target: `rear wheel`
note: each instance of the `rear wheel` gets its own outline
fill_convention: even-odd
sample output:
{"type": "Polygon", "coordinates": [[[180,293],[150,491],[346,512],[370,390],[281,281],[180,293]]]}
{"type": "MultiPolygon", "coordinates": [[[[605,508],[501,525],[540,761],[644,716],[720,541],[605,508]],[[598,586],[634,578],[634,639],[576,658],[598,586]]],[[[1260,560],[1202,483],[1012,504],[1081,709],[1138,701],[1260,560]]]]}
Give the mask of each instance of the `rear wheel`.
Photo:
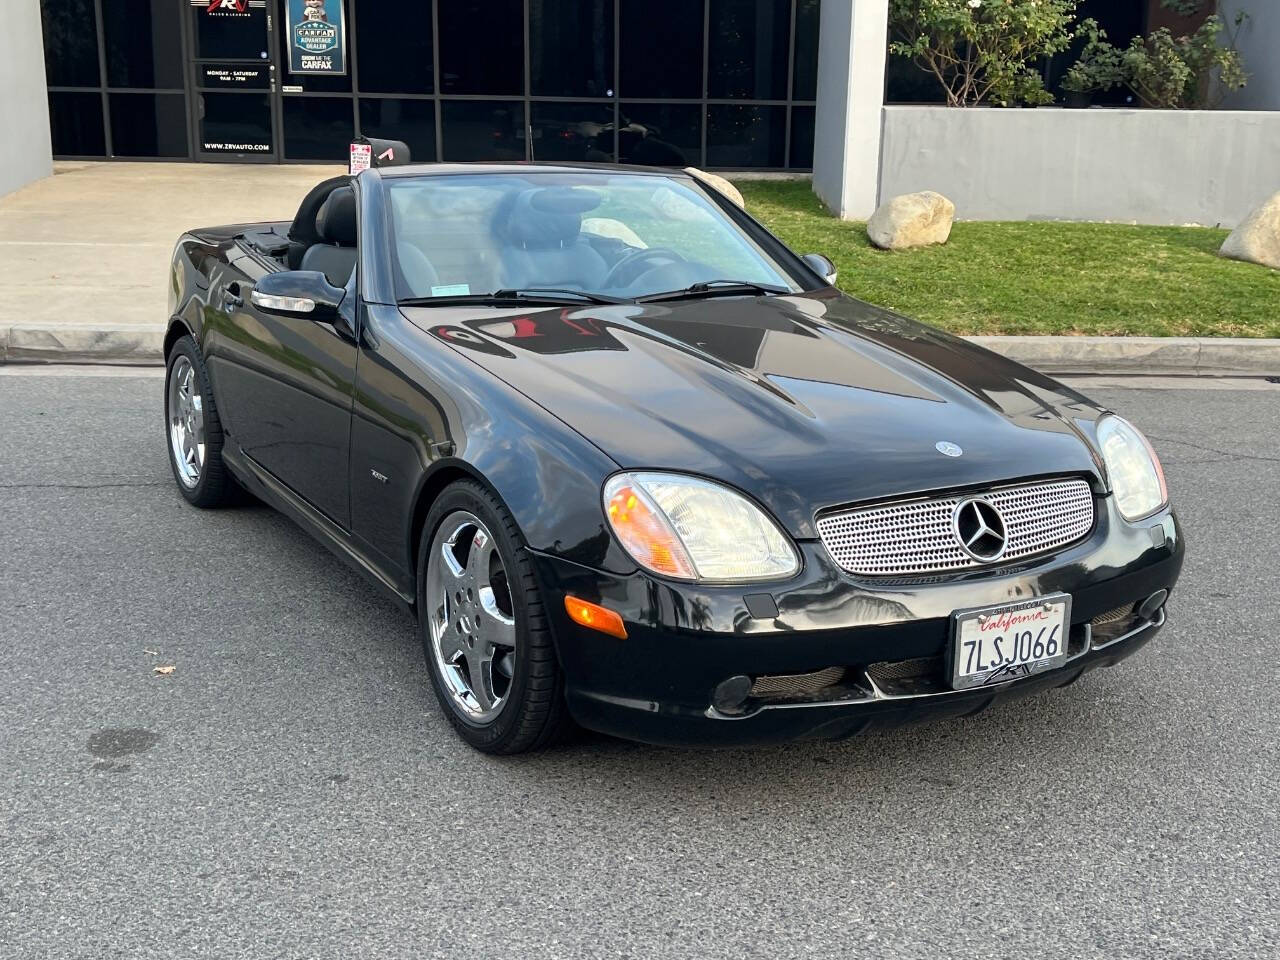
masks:
{"type": "Polygon", "coordinates": [[[442,708],[461,737],[474,747],[488,753],[515,754],[554,743],[569,725],[563,692],[563,683],[538,585],[515,521],[497,498],[474,481],[460,481],[447,488],[434,504],[426,520],[420,547],[418,598],[420,631],[432,682],[442,708]]]}
{"type": "Polygon", "coordinates": [[[234,484],[222,461],[223,434],[202,354],[190,335],[178,339],[168,356],[165,392],[166,439],[171,467],[180,491],[189,502],[198,507],[214,507],[229,502],[234,491],[234,484]]]}

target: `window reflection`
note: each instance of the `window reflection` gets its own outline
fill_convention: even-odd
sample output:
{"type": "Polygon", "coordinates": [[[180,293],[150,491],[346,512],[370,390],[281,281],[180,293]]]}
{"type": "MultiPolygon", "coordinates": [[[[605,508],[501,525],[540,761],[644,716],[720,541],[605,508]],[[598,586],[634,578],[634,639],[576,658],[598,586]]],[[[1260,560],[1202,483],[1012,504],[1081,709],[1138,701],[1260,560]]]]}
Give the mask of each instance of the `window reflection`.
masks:
{"type": "Polygon", "coordinates": [[[93,0],[41,0],[46,76],[48,86],[98,86],[100,82],[96,32],[97,26],[93,0]]]}
{"type": "Polygon", "coordinates": [[[109,100],[113,155],[120,157],[154,157],[185,158],[188,154],[185,95],[180,94],[111,93],[109,100]]]}
{"type": "Polygon", "coordinates": [[[376,98],[365,98],[360,101],[360,122],[361,132],[364,136],[400,140],[409,146],[413,162],[432,162],[436,160],[435,107],[432,100],[376,98]]]}
{"type": "Polygon", "coordinates": [[[541,161],[553,160],[589,162],[612,162],[614,158],[614,110],[612,104],[548,103],[534,103],[531,108],[532,146],[534,158],[541,161]]]}
{"type": "Polygon", "coordinates": [[[358,18],[354,32],[358,59],[359,87],[364,92],[411,93],[433,93],[434,73],[432,19],[430,5],[426,3],[415,15],[405,18],[401,0],[359,0],[357,10],[358,18]]]}
{"type": "Polygon", "coordinates": [[[816,94],[820,0],[796,0],[794,67],[792,98],[796,100],[816,100],[816,94]]]}
{"type": "Polygon", "coordinates": [[[690,4],[684,0],[620,0],[620,95],[628,97],[693,99],[702,97],[703,23],[701,4],[690,4]]]}
{"type": "Polygon", "coordinates": [[[118,87],[149,88],[183,88],[183,74],[181,32],[179,19],[181,7],[170,0],[116,0],[103,8],[108,12],[103,21],[108,85],[118,87]]]}
{"type": "Polygon", "coordinates": [[[613,95],[614,73],[613,57],[614,45],[613,0],[529,0],[529,34],[531,81],[531,96],[609,97],[613,95]]]}
{"type": "Polygon", "coordinates": [[[622,103],[619,109],[619,126],[618,147],[620,162],[656,166],[699,166],[701,162],[701,135],[702,107],[696,104],[622,103]]]}
{"type": "Polygon", "coordinates": [[[441,105],[443,159],[447,161],[520,160],[525,158],[524,112],[522,103],[515,101],[443,101],[441,105]]]}
{"type": "Polygon", "coordinates": [[[711,105],[708,109],[707,148],[707,165],[714,167],[783,167],[785,159],[786,108],[781,106],[711,105]]]}
{"type": "Polygon", "coordinates": [[[442,92],[448,94],[486,94],[519,95],[524,88],[523,0],[438,0],[440,67],[442,92]]]}
{"type": "Polygon", "coordinates": [[[317,160],[341,163],[347,159],[349,143],[354,134],[352,104],[348,98],[286,97],[283,102],[283,122],[284,156],[289,159],[317,160]]]}
{"type": "Polygon", "coordinates": [[[88,93],[54,92],[49,94],[49,102],[52,148],[53,156],[104,156],[106,151],[101,96],[98,92],[88,93]]]}
{"type": "Polygon", "coordinates": [[[792,106],[791,137],[788,165],[800,169],[811,169],[813,158],[816,108],[811,106],[792,106]]]}
{"type": "Polygon", "coordinates": [[[787,77],[791,6],[790,0],[711,0],[710,9],[711,30],[708,47],[708,96],[714,98],[785,99],[787,95],[787,77]]]}

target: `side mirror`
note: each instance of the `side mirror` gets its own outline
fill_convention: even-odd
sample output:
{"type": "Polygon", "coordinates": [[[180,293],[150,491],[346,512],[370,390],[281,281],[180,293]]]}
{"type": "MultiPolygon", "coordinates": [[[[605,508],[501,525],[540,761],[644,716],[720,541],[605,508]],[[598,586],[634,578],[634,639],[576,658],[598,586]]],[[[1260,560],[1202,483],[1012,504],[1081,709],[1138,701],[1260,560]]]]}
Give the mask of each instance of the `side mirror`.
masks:
{"type": "Polygon", "coordinates": [[[820,276],[830,285],[835,285],[837,277],[837,268],[831,260],[822,254],[810,253],[802,257],[803,262],[811,269],[820,276]]]}
{"type": "Polygon", "coordinates": [[[337,319],[339,306],[346,293],[344,289],[333,286],[322,272],[315,271],[283,271],[264,276],[257,283],[251,294],[251,301],[255,307],[267,313],[330,323],[337,319]]]}

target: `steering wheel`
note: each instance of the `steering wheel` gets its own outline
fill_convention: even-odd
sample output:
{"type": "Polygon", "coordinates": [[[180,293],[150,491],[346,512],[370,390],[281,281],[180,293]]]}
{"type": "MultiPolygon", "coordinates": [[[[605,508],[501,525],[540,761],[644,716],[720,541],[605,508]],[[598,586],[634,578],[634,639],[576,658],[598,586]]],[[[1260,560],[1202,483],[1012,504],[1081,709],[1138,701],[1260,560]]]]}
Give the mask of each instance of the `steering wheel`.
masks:
{"type": "Polygon", "coordinates": [[[622,282],[628,271],[633,271],[635,267],[650,261],[655,261],[654,266],[658,265],[656,261],[671,263],[684,262],[684,259],[677,254],[665,248],[641,248],[625,254],[609,271],[602,284],[604,289],[611,290],[623,287],[636,280],[646,271],[641,270],[626,278],[626,282],[622,282]]]}

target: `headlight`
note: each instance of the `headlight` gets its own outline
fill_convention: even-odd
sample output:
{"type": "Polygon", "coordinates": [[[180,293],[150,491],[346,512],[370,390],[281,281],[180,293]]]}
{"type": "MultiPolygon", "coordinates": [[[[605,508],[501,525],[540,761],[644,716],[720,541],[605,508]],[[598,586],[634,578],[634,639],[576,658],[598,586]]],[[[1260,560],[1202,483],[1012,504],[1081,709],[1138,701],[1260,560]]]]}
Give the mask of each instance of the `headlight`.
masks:
{"type": "Polygon", "coordinates": [[[604,485],[603,498],[610,525],[626,550],[641,567],[663,576],[689,580],[734,581],[781,578],[798,572],[800,561],[789,539],[761,509],[739,493],[714,482],[679,474],[654,472],[616,474],[604,485]]]}
{"type": "Polygon", "coordinates": [[[1145,437],[1127,421],[1115,415],[1107,415],[1098,421],[1097,438],[1119,511],[1129,521],[1139,520],[1161,509],[1168,501],[1167,489],[1162,468],[1157,455],[1145,437]]]}

